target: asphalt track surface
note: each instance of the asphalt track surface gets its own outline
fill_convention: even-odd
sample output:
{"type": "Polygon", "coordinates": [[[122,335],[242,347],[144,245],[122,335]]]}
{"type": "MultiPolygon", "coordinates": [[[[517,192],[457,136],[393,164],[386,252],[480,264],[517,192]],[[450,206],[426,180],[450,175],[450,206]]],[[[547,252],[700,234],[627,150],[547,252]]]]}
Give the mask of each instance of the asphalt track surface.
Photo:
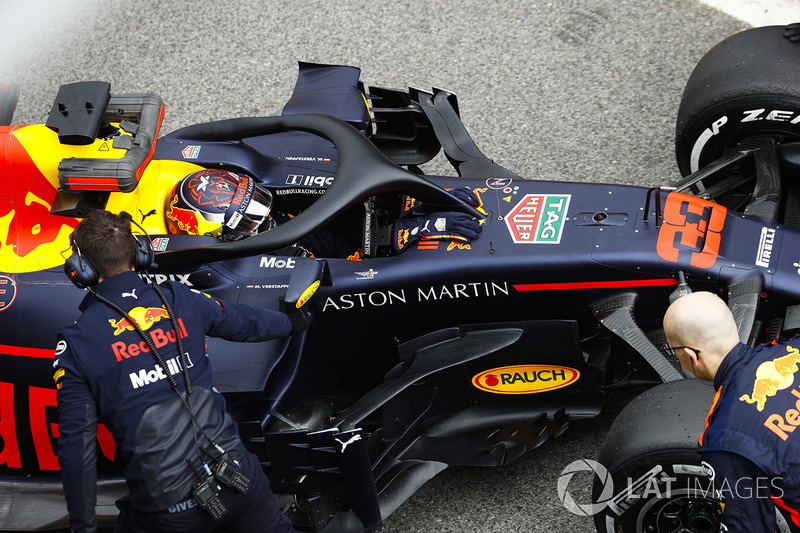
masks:
{"type": "MultiPolygon", "coordinates": [[[[462,120],[483,152],[519,175],[532,179],[608,182],[656,186],[678,178],[673,151],[674,122],[683,86],[697,60],[718,40],[750,26],[694,0],[497,1],[493,0],[361,2],[345,1],[195,1],[119,0],[54,2],[5,0],[0,7],[0,80],[20,83],[21,94],[14,123],[44,122],[59,84],[89,79],[110,81],[113,92],[157,92],[167,105],[161,134],[192,123],[241,116],[278,115],[294,86],[298,61],[356,65],[362,68],[362,77],[368,84],[392,87],[444,88],[458,94],[462,120]]],[[[593,420],[574,422],[568,432],[504,468],[450,468],[429,482],[387,520],[385,532],[594,532],[591,519],[570,514],[559,502],[555,483],[564,467],[578,458],[595,458],[606,431],[626,399],[621,398],[593,420]]],[[[442,156],[423,169],[432,174],[452,172],[442,156]]],[[[580,493],[578,475],[569,486],[577,503],[589,503],[580,493]]]]}

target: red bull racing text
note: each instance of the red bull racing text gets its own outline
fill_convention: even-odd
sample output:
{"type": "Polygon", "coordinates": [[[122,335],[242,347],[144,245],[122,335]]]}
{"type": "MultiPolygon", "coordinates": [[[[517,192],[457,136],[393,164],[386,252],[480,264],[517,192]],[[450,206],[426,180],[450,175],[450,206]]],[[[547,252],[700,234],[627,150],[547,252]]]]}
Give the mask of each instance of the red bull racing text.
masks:
{"type": "Polygon", "coordinates": [[[800,391],[793,389],[790,393],[799,399],[795,402],[795,408],[791,408],[786,410],[783,415],[777,414],[770,415],[763,425],[768,428],[780,438],[785,441],[788,439],[790,433],[792,433],[800,423],[800,391]]]}
{"type": "MultiPolygon", "coordinates": [[[[111,348],[116,358],[117,362],[137,356],[143,352],[151,351],[146,342],[143,340],[137,343],[127,343],[122,341],[113,343],[111,348]]],[[[167,344],[176,342],[175,332],[171,329],[165,330],[161,328],[156,328],[148,333],[156,349],[166,346],[167,344]]],[[[181,338],[186,338],[188,334],[181,318],[177,318],[181,338]]],[[[112,327],[118,327],[112,323],[112,327]]],[[[115,330],[115,335],[119,334],[115,330]]],[[[142,327],[143,330],[147,328],[142,327]]]]}

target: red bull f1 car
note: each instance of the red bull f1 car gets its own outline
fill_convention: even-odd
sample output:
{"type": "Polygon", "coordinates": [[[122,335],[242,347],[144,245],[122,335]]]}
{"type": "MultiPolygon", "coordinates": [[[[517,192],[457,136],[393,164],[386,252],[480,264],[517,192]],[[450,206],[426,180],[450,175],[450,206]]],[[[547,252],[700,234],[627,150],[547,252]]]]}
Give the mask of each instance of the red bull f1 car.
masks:
{"type": "MultiPolygon", "coordinates": [[[[163,102],[156,94],[114,94],[103,81],[62,85],[45,124],[9,125],[16,96],[11,86],[0,89],[0,277],[0,530],[54,529],[68,524],[56,456],[58,431],[52,370],[56,333],[74,320],[83,294],[63,274],[70,232],[94,208],[127,213],[148,233],[158,264],[142,277],[157,284],[171,279],[222,299],[278,308],[280,299],[309,310],[311,329],[290,339],[244,344],[209,338],[216,387],[225,394],[246,444],[260,459],[286,512],[300,531],[372,531],[425,482],[450,465],[502,466],[567,430],[571,421],[596,416],[614,389],[648,390],[617,422],[601,459],[615,478],[658,482],[661,474],[703,478],[695,446],[713,390],[687,375],[659,349],[664,340],[661,321],[671,297],[692,289],[720,293],[735,312],[743,342],[759,343],[800,331],[800,141],[800,45],[784,37],[782,27],[752,29],[725,40],[701,60],[688,83],[679,112],[676,143],[682,181],[659,187],[526,180],[480,153],[461,123],[456,96],[446,91],[400,90],[364,86],[355,67],[301,64],[294,92],[279,117],[236,118],[191,126],[162,135],[163,102]],[[170,233],[167,215],[171,193],[182,178],[201,169],[222,169],[252,177],[292,218],[271,230],[228,243],[211,236],[170,233]],[[393,227],[408,197],[441,211],[463,212],[481,221],[482,233],[471,242],[419,239],[398,254],[393,227]],[[359,257],[287,255],[287,248],[322,229],[359,243],[359,257]],[[456,176],[427,176],[419,168],[442,150],[455,168],[456,176]],[[480,203],[471,206],[449,191],[466,186],[480,203]]],[[[720,504],[706,493],[659,500],[621,492],[595,517],[600,531],[715,531],[720,504]]],[[[108,525],[115,521],[114,500],[127,491],[113,463],[115,444],[108,431],[99,428],[99,518],[108,525]]],[[[141,358],[143,371],[131,378],[134,387],[161,377],[139,346],[120,346],[118,356],[141,358]]],[[[163,315],[144,310],[136,321],[154,329],[163,315]]],[[[191,226],[193,213],[172,209],[173,222],[191,226]]],[[[768,391],[753,389],[752,401],[761,403],[768,391]]],[[[132,326],[123,319],[108,326],[122,330],[132,326]]]]}

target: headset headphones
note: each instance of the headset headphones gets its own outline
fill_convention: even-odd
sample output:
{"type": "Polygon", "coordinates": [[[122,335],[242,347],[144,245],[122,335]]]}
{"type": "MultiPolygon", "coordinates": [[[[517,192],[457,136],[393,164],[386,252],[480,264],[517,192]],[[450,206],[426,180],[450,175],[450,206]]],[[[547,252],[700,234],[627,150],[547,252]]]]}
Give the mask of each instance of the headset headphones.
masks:
{"type": "MultiPolygon", "coordinates": [[[[70,242],[73,252],[65,261],[64,270],[67,276],[80,289],[95,286],[99,281],[99,276],[86,257],[82,254],[78,245],[74,240],[74,236],[70,242]]],[[[142,226],[135,222],[127,212],[121,212],[120,217],[128,220],[144,231],[145,237],[133,235],[134,243],[134,268],[136,272],[143,272],[155,266],[153,249],[148,235],[142,226]]]]}

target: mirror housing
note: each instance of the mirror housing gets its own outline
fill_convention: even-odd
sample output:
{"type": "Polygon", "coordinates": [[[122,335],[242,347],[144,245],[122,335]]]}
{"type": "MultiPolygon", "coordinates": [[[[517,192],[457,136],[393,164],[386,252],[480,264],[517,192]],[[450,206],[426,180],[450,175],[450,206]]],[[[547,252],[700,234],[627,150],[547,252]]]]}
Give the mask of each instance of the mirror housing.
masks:
{"type": "Polygon", "coordinates": [[[298,309],[302,307],[313,295],[326,278],[329,277],[327,261],[310,258],[298,258],[291,276],[284,300],[287,310],[298,309]]]}

